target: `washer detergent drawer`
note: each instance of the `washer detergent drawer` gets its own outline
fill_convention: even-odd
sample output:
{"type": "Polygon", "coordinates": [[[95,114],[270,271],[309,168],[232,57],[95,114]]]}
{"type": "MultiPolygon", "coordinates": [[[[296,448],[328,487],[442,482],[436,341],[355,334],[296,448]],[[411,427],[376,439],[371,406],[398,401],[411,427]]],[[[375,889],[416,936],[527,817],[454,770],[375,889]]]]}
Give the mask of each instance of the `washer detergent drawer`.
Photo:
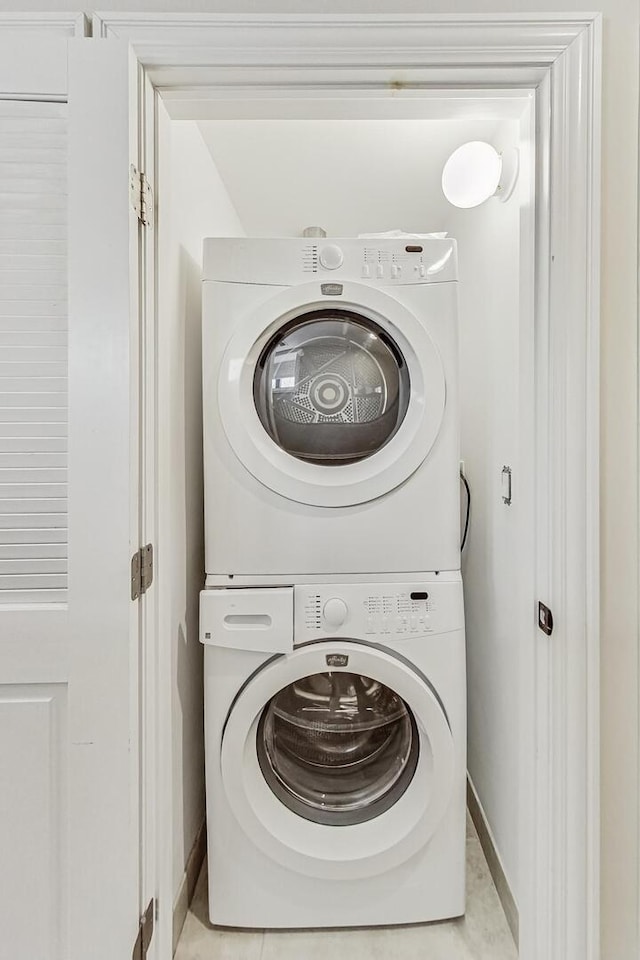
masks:
{"type": "Polygon", "coordinates": [[[204,644],[241,650],[280,653],[293,651],[293,587],[256,589],[229,588],[203,590],[200,595],[200,641],[204,644]]]}

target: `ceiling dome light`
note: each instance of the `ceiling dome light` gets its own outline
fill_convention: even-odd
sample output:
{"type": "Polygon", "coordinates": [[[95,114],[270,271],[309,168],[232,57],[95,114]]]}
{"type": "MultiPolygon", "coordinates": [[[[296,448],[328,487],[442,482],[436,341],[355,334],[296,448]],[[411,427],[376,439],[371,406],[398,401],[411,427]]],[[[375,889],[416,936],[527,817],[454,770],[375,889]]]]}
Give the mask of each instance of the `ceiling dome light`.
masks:
{"type": "Polygon", "coordinates": [[[507,200],[513,191],[516,182],[518,170],[518,151],[513,147],[501,154],[489,143],[482,141],[472,141],[464,144],[454,151],[445,164],[442,175],[442,187],[444,195],[451,204],[460,208],[471,208],[479,205],[494,196],[503,201],[507,200]]]}

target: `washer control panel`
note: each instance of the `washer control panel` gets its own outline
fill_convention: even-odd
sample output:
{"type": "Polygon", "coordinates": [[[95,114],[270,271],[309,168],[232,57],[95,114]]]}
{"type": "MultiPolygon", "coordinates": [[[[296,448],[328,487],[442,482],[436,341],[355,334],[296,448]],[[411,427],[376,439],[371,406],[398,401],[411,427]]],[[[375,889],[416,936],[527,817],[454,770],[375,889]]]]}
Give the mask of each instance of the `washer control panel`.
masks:
{"type": "Polygon", "coordinates": [[[351,584],[347,585],[321,584],[298,586],[294,587],[294,643],[325,637],[336,636],[369,639],[373,642],[384,642],[389,640],[449,631],[463,626],[462,585],[460,580],[440,583],[384,584],[351,584]]]}

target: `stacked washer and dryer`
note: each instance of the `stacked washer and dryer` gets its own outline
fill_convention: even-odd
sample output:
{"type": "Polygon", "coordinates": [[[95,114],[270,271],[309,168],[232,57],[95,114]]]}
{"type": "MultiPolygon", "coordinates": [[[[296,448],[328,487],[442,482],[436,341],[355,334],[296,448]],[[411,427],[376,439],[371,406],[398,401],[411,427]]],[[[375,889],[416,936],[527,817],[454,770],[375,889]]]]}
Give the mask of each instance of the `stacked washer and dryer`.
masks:
{"type": "Polygon", "coordinates": [[[210,920],[215,924],[242,927],[312,927],[412,923],[453,917],[464,913],[465,861],[466,693],[464,626],[459,540],[459,445],[456,245],[451,239],[215,239],[204,241],[203,331],[206,587],[202,593],[200,638],[205,646],[205,726],[210,920]]]}

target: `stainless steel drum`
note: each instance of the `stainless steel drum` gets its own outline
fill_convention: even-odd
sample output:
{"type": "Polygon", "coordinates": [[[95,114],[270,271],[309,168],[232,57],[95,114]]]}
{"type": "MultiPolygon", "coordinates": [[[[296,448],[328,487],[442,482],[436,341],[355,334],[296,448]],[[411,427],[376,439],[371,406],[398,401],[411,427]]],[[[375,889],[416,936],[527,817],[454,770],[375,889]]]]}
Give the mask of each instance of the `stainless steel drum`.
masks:
{"type": "Polygon", "coordinates": [[[402,423],[409,402],[409,379],[406,364],[399,350],[385,331],[370,319],[345,310],[321,310],[306,313],[285,325],[263,350],[257,365],[254,383],[254,398],[258,414],[266,430],[279,446],[297,458],[327,465],[355,462],[373,454],[388,442],[402,423]]]}
{"type": "Polygon", "coordinates": [[[292,810],[309,820],[334,825],[359,823],[379,815],[395,803],[410,783],[417,764],[419,740],[414,718],[404,701],[389,687],[367,677],[345,672],[326,672],[303,678],[279,691],[265,707],[258,726],[257,747],[261,770],[273,792],[292,810]]]}

